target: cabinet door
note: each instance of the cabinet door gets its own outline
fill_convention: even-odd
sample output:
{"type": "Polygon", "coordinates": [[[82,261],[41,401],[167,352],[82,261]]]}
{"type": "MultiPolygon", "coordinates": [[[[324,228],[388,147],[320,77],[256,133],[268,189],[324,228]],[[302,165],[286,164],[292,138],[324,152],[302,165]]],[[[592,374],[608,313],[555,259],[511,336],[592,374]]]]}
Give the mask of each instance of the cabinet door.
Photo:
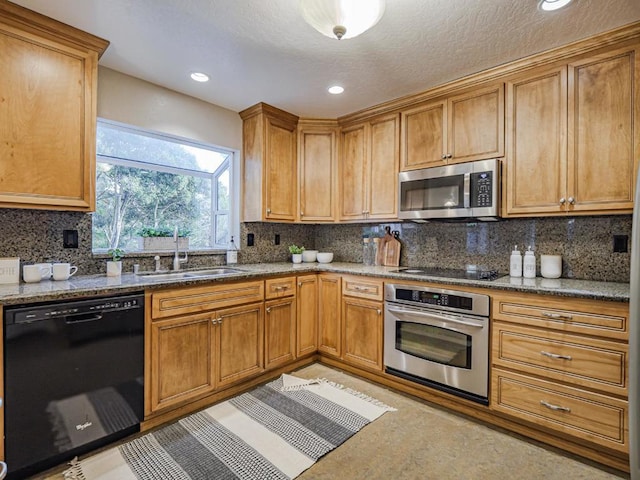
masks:
{"type": "Polygon", "coordinates": [[[506,176],[504,197],[506,215],[512,215],[550,213],[562,213],[565,207],[560,200],[565,197],[566,183],[567,81],[566,67],[560,67],[552,70],[535,71],[525,77],[507,83],[507,159],[504,165],[506,176]]]}
{"type": "Polygon", "coordinates": [[[299,213],[301,221],[318,222],[332,222],[335,218],[335,202],[337,198],[335,186],[337,162],[337,153],[336,149],[337,135],[335,127],[326,129],[302,129],[299,133],[299,179],[300,188],[299,213]]]}
{"type": "Polygon", "coordinates": [[[217,385],[221,387],[238,382],[246,378],[264,371],[263,351],[264,333],[264,307],[262,302],[248,305],[217,311],[215,317],[217,331],[216,340],[216,350],[218,354],[217,385]]]}
{"type": "Polygon", "coordinates": [[[318,277],[319,304],[318,309],[318,351],[339,357],[341,354],[341,309],[340,305],[341,289],[341,279],[340,275],[322,274],[318,277]]]}
{"type": "Polygon", "coordinates": [[[365,215],[366,207],[366,183],[368,179],[367,173],[367,149],[368,125],[363,124],[343,130],[341,134],[340,179],[340,220],[362,219],[365,215]]]}
{"type": "Polygon", "coordinates": [[[405,171],[420,168],[446,165],[445,155],[447,147],[446,125],[447,111],[447,101],[439,101],[430,103],[402,112],[401,125],[402,132],[401,139],[401,170],[405,171]]]}
{"type": "Polygon", "coordinates": [[[315,275],[297,277],[297,315],[296,334],[297,338],[296,345],[296,356],[299,357],[316,352],[318,344],[318,277],[315,275]]]}
{"type": "Polygon", "coordinates": [[[383,368],[382,348],[383,328],[382,306],[381,302],[373,302],[345,296],[342,301],[343,343],[342,357],[345,362],[379,371],[383,368]]]}
{"type": "Polygon", "coordinates": [[[215,350],[212,319],[213,313],[179,317],[167,320],[159,320],[151,322],[151,412],[182,403],[212,392],[215,388],[214,365],[215,350]]]}
{"type": "Polygon", "coordinates": [[[22,32],[0,23],[0,90],[2,97],[0,104],[0,206],[90,211],[95,209],[95,138],[97,53],[88,49],[75,49],[65,44],[27,34],[22,38],[22,32]]]}
{"type": "Polygon", "coordinates": [[[448,148],[447,155],[449,159],[448,163],[458,163],[504,156],[504,84],[499,85],[486,89],[479,89],[448,99],[448,148]]]}
{"type": "Polygon", "coordinates": [[[637,92],[640,75],[636,49],[627,48],[569,64],[569,112],[568,173],[569,182],[567,190],[568,211],[632,211],[634,183],[638,152],[634,151],[640,143],[640,129],[633,123],[639,121],[640,111],[640,96],[637,92]]]}
{"type": "Polygon", "coordinates": [[[297,186],[296,141],[296,129],[293,125],[275,118],[266,117],[266,131],[265,186],[265,218],[269,220],[282,220],[291,221],[295,220],[295,209],[297,186]]]}
{"type": "Polygon", "coordinates": [[[390,115],[370,122],[370,156],[367,185],[369,186],[367,194],[368,202],[366,215],[368,219],[397,218],[399,155],[399,115],[390,115]]]}
{"type": "Polygon", "coordinates": [[[265,368],[270,369],[292,361],[296,358],[295,354],[296,350],[296,301],[295,297],[289,297],[284,299],[265,302],[265,368]]]}

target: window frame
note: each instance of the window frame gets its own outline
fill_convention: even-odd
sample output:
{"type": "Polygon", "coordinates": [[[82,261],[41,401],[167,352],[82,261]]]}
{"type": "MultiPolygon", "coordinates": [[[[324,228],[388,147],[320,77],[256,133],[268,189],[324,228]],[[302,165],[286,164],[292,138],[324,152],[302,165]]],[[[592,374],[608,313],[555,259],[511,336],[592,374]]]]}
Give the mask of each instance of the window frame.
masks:
{"type": "MultiPolygon", "coordinates": [[[[227,154],[227,158],[211,173],[184,168],[165,166],[139,160],[128,159],[112,156],[96,154],[96,163],[106,163],[133,168],[147,169],[167,173],[185,175],[210,179],[212,183],[211,194],[211,221],[210,230],[212,242],[216,241],[215,228],[215,222],[217,211],[218,179],[228,167],[229,173],[229,211],[224,210],[228,214],[229,237],[224,244],[215,244],[206,248],[201,247],[188,249],[190,253],[200,252],[213,253],[226,250],[231,236],[238,240],[240,232],[239,214],[240,210],[240,181],[239,177],[240,167],[239,163],[240,159],[239,151],[231,148],[216,145],[172,134],[147,129],[111,120],[98,117],[96,124],[96,130],[101,123],[110,128],[133,134],[192,147],[215,151],[219,153],[227,154]]],[[[129,250],[129,254],[144,253],[155,253],[145,250],[129,250]]],[[[92,247],[93,253],[104,253],[108,249],[96,249],[92,247]]],[[[240,249],[240,242],[235,240],[236,247],[240,249]]],[[[97,168],[94,174],[97,178],[97,168]]],[[[93,235],[93,222],[92,224],[92,237],[93,235]]]]}

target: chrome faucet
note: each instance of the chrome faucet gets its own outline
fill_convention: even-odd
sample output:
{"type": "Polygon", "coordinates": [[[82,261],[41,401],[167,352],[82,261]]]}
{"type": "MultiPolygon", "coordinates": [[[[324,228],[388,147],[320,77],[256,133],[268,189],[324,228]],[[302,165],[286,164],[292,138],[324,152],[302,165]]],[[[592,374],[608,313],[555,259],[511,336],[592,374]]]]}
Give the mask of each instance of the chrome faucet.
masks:
{"type": "Polygon", "coordinates": [[[174,232],[175,252],[173,262],[173,270],[180,270],[180,265],[188,261],[188,255],[186,251],[184,253],[184,257],[182,258],[179,257],[179,243],[178,228],[176,225],[174,232]]]}

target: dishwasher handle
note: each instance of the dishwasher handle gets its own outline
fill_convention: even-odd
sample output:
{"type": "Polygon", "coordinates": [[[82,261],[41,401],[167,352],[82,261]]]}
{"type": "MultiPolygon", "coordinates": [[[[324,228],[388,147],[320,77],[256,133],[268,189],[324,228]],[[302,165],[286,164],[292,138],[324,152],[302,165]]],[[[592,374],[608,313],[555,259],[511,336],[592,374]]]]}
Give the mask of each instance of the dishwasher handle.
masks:
{"type": "Polygon", "coordinates": [[[101,320],[103,317],[102,313],[79,313],[81,314],[69,315],[65,316],[65,323],[69,325],[82,323],[86,323],[101,320]]]}

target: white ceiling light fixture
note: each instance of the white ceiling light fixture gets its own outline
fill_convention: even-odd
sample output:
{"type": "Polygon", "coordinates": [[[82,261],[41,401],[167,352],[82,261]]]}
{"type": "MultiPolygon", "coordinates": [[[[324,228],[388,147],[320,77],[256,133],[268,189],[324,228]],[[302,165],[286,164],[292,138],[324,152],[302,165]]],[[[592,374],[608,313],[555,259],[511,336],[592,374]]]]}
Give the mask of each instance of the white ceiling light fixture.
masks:
{"type": "Polygon", "coordinates": [[[564,7],[569,4],[573,0],[541,0],[539,3],[539,9],[545,11],[552,11],[557,10],[564,7]]]}
{"type": "Polygon", "coordinates": [[[340,94],[344,92],[344,88],[340,86],[336,85],[328,88],[328,92],[332,94],[336,95],[340,94]]]}
{"type": "Polygon", "coordinates": [[[385,10],[385,0],[300,0],[300,5],[304,19],[319,32],[330,38],[347,39],[358,36],[378,23],[385,10]]]}
{"type": "Polygon", "coordinates": [[[191,79],[198,82],[205,82],[209,81],[210,77],[206,74],[201,72],[192,72],[190,75],[191,79]]]}

